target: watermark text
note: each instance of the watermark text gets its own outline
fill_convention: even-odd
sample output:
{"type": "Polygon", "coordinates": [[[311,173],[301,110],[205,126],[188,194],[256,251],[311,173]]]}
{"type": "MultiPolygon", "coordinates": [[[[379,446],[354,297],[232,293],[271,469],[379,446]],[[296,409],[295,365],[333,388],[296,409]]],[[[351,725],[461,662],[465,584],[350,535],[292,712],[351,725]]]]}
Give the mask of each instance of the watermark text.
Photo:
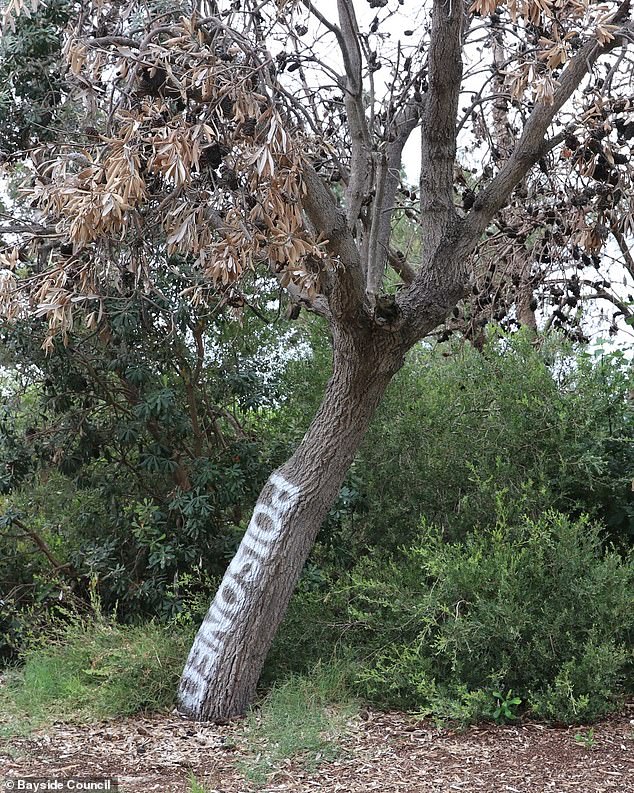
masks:
{"type": "Polygon", "coordinates": [[[118,793],[118,787],[117,780],[112,777],[100,777],[82,778],[78,777],[58,778],[14,777],[4,779],[0,786],[1,793],[11,793],[21,791],[28,793],[48,793],[52,791],[59,793],[67,793],[71,791],[76,793],[90,791],[94,793],[118,793]]]}

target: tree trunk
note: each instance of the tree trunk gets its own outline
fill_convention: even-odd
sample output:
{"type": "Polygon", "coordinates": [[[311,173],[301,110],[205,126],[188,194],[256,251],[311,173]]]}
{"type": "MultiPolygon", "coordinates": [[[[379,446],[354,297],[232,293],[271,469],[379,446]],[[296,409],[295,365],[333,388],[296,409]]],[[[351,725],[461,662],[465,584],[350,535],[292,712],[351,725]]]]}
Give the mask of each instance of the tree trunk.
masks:
{"type": "Polygon", "coordinates": [[[389,382],[402,364],[403,350],[396,336],[373,327],[337,328],[333,328],[333,372],[319,410],[298,448],[288,462],[271,474],[260,495],[247,530],[236,554],[229,566],[191,649],[179,687],[179,710],[186,714],[202,720],[226,719],[243,713],[253,697],[265,659],[322,522],[338,493],[347,471],[389,382]]]}

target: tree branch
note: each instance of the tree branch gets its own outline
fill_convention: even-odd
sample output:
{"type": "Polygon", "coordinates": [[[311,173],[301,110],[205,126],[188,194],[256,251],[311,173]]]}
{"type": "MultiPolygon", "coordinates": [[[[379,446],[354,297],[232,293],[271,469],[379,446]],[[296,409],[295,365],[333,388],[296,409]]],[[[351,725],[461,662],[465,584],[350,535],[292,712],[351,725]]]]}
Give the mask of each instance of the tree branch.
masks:
{"type": "Polygon", "coordinates": [[[318,295],[310,297],[299,287],[291,282],[285,288],[292,300],[311,312],[328,320],[332,319],[332,313],[330,310],[327,299],[322,295],[318,295]]]}
{"type": "Polygon", "coordinates": [[[341,29],[335,24],[326,18],[313,4],[310,0],[301,0],[301,2],[320,23],[335,35],[342,51],[343,52],[345,48],[345,44],[341,29]]]}
{"type": "Polygon", "coordinates": [[[315,228],[327,241],[327,248],[330,254],[339,261],[326,283],[326,296],[333,316],[337,319],[359,317],[364,301],[364,285],[362,275],[362,266],[359,251],[346,220],[345,214],[338,206],[335,198],[312,167],[308,166],[303,173],[305,192],[302,202],[305,212],[315,228]]]}
{"type": "Polygon", "coordinates": [[[24,533],[24,535],[29,537],[47,559],[56,572],[60,572],[64,571],[64,574],[70,577],[76,577],[77,574],[70,563],[62,563],[53,553],[46,542],[36,530],[30,528],[17,517],[12,517],[11,522],[24,533]]]}
{"type": "Polygon", "coordinates": [[[400,251],[396,251],[390,248],[388,252],[388,261],[393,270],[400,276],[404,283],[408,285],[412,283],[416,276],[416,272],[407,261],[406,257],[400,251]]]}
{"type": "Polygon", "coordinates": [[[453,201],[453,171],[456,153],[457,121],[458,104],[462,77],[462,37],[465,15],[465,4],[460,0],[434,0],[428,65],[429,83],[421,127],[421,157],[420,190],[422,245],[422,262],[431,258],[455,213],[453,201]]]}
{"type": "Polygon", "coordinates": [[[597,287],[592,281],[584,279],[579,282],[584,285],[592,287],[595,293],[591,294],[580,295],[582,300],[605,300],[611,303],[618,308],[620,313],[627,319],[634,316],[634,312],[631,306],[620,299],[615,295],[607,291],[601,287],[597,287]]]}
{"type": "Polygon", "coordinates": [[[350,227],[354,225],[358,218],[364,198],[368,190],[372,146],[370,133],[367,124],[363,99],[362,60],[358,27],[352,0],[337,0],[342,39],[339,39],[346,75],[346,82],[344,88],[344,99],[351,141],[350,178],[346,193],[347,220],[350,227]]]}
{"type": "Polygon", "coordinates": [[[394,140],[388,144],[376,171],[375,195],[372,207],[371,224],[368,249],[368,259],[366,281],[366,291],[372,302],[379,291],[389,254],[389,241],[392,229],[392,216],[396,193],[400,184],[400,172],[403,148],[409,137],[417,125],[420,113],[420,106],[414,103],[407,105],[398,112],[394,120],[393,127],[394,140]]]}
{"type": "MultiPolygon", "coordinates": [[[[544,154],[547,148],[546,133],[555,116],[576,89],[602,53],[609,51],[615,45],[618,35],[614,41],[603,47],[594,39],[587,41],[564,70],[560,78],[558,87],[550,104],[541,101],[535,106],[524,127],[522,134],[511,155],[493,180],[477,196],[473,208],[466,219],[463,231],[471,246],[484,230],[491,219],[506,203],[513,189],[544,154]]],[[[614,21],[619,22],[624,20],[629,12],[630,0],[625,0],[614,17],[614,21]]]]}
{"type": "Polygon", "coordinates": [[[624,236],[616,224],[613,221],[610,225],[610,230],[618,245],[624,260],[623,263],[632,278],[634,278],[634,259],[624,236]]]}

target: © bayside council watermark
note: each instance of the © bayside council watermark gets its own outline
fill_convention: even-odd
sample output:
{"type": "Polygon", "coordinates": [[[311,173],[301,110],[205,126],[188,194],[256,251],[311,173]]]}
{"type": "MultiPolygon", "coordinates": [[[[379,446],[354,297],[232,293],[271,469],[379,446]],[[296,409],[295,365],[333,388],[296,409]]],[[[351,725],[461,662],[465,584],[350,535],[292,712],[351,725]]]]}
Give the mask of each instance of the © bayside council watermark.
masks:
{"type": "Polygon", "coordinates": [[[58,793],[65,793],[71,791],[76,792],[118,793],[118,784],[116,778],[110,777],[99,777],[83,778],[77,777],[57,778],[13,777],[4,779],[0,788],[1,793],[12,793],[16,791],[24,791],[28,793],[47,793],[51,791],[58,793]]]}

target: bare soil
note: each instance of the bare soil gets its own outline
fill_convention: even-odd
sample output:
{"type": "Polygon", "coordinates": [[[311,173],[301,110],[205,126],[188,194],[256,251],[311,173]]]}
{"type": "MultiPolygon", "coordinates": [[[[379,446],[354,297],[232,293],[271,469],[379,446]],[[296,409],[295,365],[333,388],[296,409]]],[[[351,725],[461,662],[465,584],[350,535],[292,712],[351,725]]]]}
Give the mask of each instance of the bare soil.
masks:
{"type": "Polygon", "coordinates": [[[441,730],[427,722],[415,722],[407,714],[364,711],[349,723],[345,734],[336,740],[340,749],[336,760],[323,763],[311,772],[304,769],[300,760],[287,760],[270,774],[266,783],[257,787],[240,773],[241,762],[250,758],[244,723],[236,722],[224,726],[190,722],[173,715],[152,715],[85,726],[57,724],[24,737],[0,740],[0,778],[34,777],[45,778],[116,776],[122,793],[189,793],[192,775],[210,793],[235,793],[301,791],[408,793],[508,793],[634,793],[634,704],[621,715],[593,726],[593,737],[584,743],[574,736],[588,735],[588,728],[556,728],[530,723],[513,726],[478,726],[463,731],[441,730]]]}

